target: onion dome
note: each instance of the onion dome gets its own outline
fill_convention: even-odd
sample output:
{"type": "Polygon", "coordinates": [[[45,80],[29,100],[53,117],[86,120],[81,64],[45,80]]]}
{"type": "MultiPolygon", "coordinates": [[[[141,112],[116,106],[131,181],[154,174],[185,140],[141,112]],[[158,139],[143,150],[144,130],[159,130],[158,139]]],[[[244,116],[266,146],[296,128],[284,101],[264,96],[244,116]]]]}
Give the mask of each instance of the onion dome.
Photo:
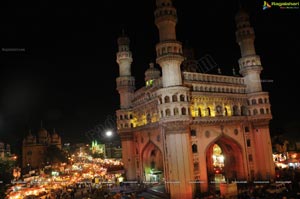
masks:
{"type": "Polygon", "coordinates": [[[158,79],[160,76],[160,70],[154,67],[154,63],[150,63],[149,66],[149,67],[145,72],[145,80],[146,82],[150,80],[158,79]]]}
{"type": "Polygon", "coordinates": [[[46,129],[42,128],[38,131],[38,137],[43,138],[48,137],[48,133],[46,129]]]}

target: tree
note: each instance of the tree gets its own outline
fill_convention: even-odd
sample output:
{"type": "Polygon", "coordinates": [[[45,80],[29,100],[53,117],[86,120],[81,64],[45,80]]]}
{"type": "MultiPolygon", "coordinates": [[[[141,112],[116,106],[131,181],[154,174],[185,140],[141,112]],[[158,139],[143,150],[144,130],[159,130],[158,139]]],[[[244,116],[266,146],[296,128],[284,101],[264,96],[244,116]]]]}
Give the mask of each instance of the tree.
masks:
{"type": "Polygon", "coordinates": [[[104,154],[102,153],[93,153],[90,155],[94,158],[99,158],[104,159],[104,154]]]}
{"type": "Polygon", "coordinates": [[[288,145],[289,143],[287,139],[286,139],[281,135],[277,136],[274,136],[272,140],[273,145],[275,150],[277,150],[275,151],[279,153],[283,153],[287,152],[288,145]]]}
{"type": "Polygon", "coordinates": [[[63,163],[68,161],[67,156],[64,151],[60,149],[57,146],[53,145],[52,145],[47,148],[46,153],[45,161],[48,162],[52,164],[53,163],[63,163]]]}
{"type": "Polygon", "coordinates": [[[10,183],[13,178],[13,177],[12,173],[15,166],[16,161],[7,159],[8,160],[2,160],[0,157],[0,182],[1,180],[0,187],[0,198],[4,198],[4,195],[1,194],[4,194],[6,188],[5,185],[9,183],[10,183]]]}

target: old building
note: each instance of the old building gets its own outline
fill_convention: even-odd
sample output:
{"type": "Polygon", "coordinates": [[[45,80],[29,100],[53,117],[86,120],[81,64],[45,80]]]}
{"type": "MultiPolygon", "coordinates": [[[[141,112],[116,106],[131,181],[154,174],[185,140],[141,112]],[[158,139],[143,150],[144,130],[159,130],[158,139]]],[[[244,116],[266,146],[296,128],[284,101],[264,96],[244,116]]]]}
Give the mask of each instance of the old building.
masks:
{"type": "Polygon", "coordinates": [[[249,16],[242,8],[236,15],[236,41],[240,47],[241,57],[238,61],[240,75],[227,76],[219,74],[209,74],[196,72],[194,68],[195,62],[183,53],[182,43],[176,39],[176,32],[177,14],[171,0],[156,0],[155,23],[159,31],[159,41],[156,46],[156,63],[161,67],[162,75],[152,62],[149,68],[145,73],[145,87],[135,89],[135,79],[131,74],[132,57],[129,38],[124,34],[118,38],[117,62],[119,66],[119,76],[116,80],[117,84],[117,89],[120,95],[120,109],[116,111],[117,117],[118,132],[122,141],[122,156],[128,180],[159,181],[164,181],[172,199],[192,198],[196,189],[204,192],[208,190],[209,186],[214,186],[213,182],[220,182],[229,180],[243,180],[250,181],[258,179],[269,179],[274,177],[274,164],[272,158],[272,149],[269,130],[269,122],[272,118],[268,93],[262,90],[260,75],[262,68],[259,55],[256,54],[254,44],[255,34],[249,20],[249,16]]]}
{"type": "Polygon", "coordinates": [[[6,157],[10,157],[11,155],[11,151],[10,146],[9,144],[5,144],[5,143],[0,141],[0,159],[5,159],[6,157]]]}
{"type": "Polygon", "coordinates": [[[42,128],[37,132],[37,135],[33,135],[30,131],[29,134],[23,139],[22,150],[22,167],[24,168],[30,166],[30,168],[38,168],[42,167],[45,162],[45,157],[47,149],[50,146],[57,146],[60,150],[62,146],[61,142],[61,138],[55,130],[50,134],[46,129],[42,128]]]}

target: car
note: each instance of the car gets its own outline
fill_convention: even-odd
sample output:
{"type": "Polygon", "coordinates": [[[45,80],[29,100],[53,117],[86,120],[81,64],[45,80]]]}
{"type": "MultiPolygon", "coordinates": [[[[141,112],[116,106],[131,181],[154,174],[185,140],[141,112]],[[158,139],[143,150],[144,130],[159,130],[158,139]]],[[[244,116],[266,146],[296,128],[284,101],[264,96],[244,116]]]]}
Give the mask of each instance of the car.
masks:
{"type": "Polygon", "coordinates": [[[271,193],[269,194],[274,194],[281,193],[285,191],[287,191],[287,189],[284,183],[274,183],[272,184],[271,184],[269,188],[266,189],[266,192],[271,193]]]}

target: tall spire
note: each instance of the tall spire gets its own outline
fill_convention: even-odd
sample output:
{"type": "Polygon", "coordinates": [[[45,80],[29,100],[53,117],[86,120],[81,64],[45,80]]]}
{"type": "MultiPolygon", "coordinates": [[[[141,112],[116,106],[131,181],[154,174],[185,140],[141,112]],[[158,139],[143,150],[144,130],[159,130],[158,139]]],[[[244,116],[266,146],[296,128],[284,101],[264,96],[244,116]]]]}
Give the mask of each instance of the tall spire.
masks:
{"type": "Polygon", "coordinates": [[[176,10],[173,6],[171,0],[156,0],[157,9],[156,9],[154,14],[155,16],[155,23],[159,30],[159,35],[160,41],[175,40],[176,40],[176,29],[175,29],[177,21],[177,14],[176,10]]]}
{"type": "Polygon", "coordinates": [[[238,0],[238,7],[240,11],[243,7],[242,0],[238,0]]]}
{"type": "Polygon", "coordinates": [[[175,199],[188,199],[192,198],[194,188],[192,184],[188,181],[194,177],[190,162],[192,162],[192,148],[188,131],[189,127],[187,121],[190,121],[190,116],[188,112],[191,103],[185,99],[190,99],[190,88],[186,87],[182,82],[182,76],[181,65],[184,59],[181,41],[177,41],[176,36],[177,13],[170,0],[156,0],[156,9],[154,13],[155,17],[155,23],[159,31],[159,42],[156,46],[156,61],[162,69],[162,87],[157,91],[157,95],[162,99],[166,99],[167,96],[176,96],[180,93],[182,95],[180,105],[177,100],[171,102],[167,100],[163,100],[158,104],[158,109],[161,114],[160,121],[162,125],[162,131],[165,135],[165,147],[168,148],[168,153],[166,153],[164,159],[169,164],[165,164],[166,180],[175,180],[181,183],[174,185],[172,184],[166,185],[166,190],[170,191],[170,198],[175,199]],[[174,140],[180,140],[181,144],[174,146],[174,140]],[[174,110],[174,114],[169,112],[171,107],[177,107],[174,110]],[[186,160],[179,164],[172,164],[179,160],[186,160]],[[177,114],[177,110],[181,111],[181,114],[177,114]]]}
{"type": "Polygon", "coordinates": [[[125,30],[126,29],[122,28],[122,35],[124,38],[125,34],[125,30]]]}
{"type": "Polygon", "coordinates": [[[260,58],[256,53],[254,44],[255,36],[254,30],[250,23],[249,15],[242,7],[238,12],[235,17],[237,31],[236,29],[236,40],[240,47],[241,54],[241,58],[239,60],[240,74],[245,77],[245,82],[247,86],[247,92],[251,93],[255,92],[259,92],[262,90],[260,77],[260,73],[262,69],[260,58]]]}
{"type": "Polygon", "coordinates": [[[117,83],[117,90],[119,91],[121,104],[121,108],[129,108],[131,105],[131,100],[132,100],[135,87],[135,80],[133,76],[131,76],[131,64],[133,60],[132,58],[132,54],[130,50],[130,41],[129,37],[125,35],[125,33],[124,29],[122,29],[122,33],[120,37],[119,37],[117,41],[118,45],[117,59],[116,60],[119,65],[119,77],[116,79],[117,83]]]}
{"type": "Polygon", "coordinates": [[[163,87],[178,86],[182,85],[182,78],[181,73],[180,66],[184,58],[182,54],[182,43],[176,40],[176,34],[177,14],[176,10],[173,6],[171,0],[156,0],[156,9],[154,13],[155,19],[155,23],[159,31],[159,38],[160,42],[156,46],[156,53],[157,57],[156,62],[161,66],[162,70],[162,79],[163,87]]]}
{"type": "Polygon", "coordinates": [[[125,35],[125,33],[124,29],[122,29],[122,33],[117,42],[118,42],[118,49],[117,58],[117,62],[119,65],[120,71],[120,76],[131,76],[131,71],[132,55],[130,49],[130,41],[129,37],[125,35]]]}
{"type": "Polygon", "coordinates": [[[222,72],[221,69],[222,68],[218,67],[218,74],[220,74],[221,76],[222,72]]]}

